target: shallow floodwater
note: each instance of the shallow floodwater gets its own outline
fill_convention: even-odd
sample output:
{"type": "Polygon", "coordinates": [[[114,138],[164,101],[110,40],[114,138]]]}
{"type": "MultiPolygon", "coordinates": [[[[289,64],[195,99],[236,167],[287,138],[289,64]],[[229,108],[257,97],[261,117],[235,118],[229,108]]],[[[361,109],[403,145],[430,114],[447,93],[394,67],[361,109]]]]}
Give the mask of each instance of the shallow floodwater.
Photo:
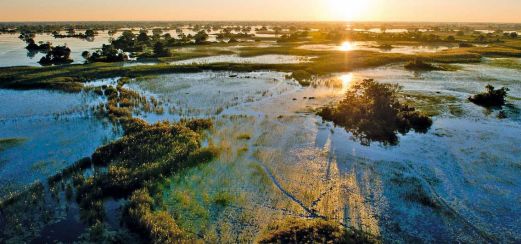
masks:
{"type": "Polygon", "coordinates": [[[126,85],[126,87],[140,92],[147,96],[152,96],[162,101],[163,113],[148,113],[138,114],[138,116],[143,118],[150,122],[156,122],[164,119],[173,120],[179,120],[180,118],[201,117],[212,117],[217,116],[226,111],[230,111],[237,107],[276,96],[297,88],[297,82],[285,79],[286,73],[276,72],[253,72],[247,73],[225,72],[204,72],[200,73],[164,75],[156,77],[149,77],[139,78],[126,85]]]}
{"type": "Polygon", "coordinates": [[[198,64],[226,63],[247,63],[270,64],[291,64],[305,62],[307,62],[311,59],[307,57],[294,56],[290,55],[263,55],[252,57],[241,57],[237,55],[217,55],[219,56],[204,57],[172,62],[171,64],[175,65],[198,64]]]}
{"type": "MultiPolygon", "coordinates": [[[[506,109],[509,119],[496,119],[497,111],[489,111],[467,102],[466,97],[482,90],[487,83],[511,88],[511,98],[521,97],[521,89],[515,78],[521,75],[519,71],[494,68],[483,65],[463,65],[461,71],[420,73],[408,72],[398,65],[346,74],[330,78],[337,81],[337,85],[327,87],[319,84],[335,84],[317,81],[317,87],[303,88],[291,86],[272,96],[224,107],[221,116],[205,114],[215,118],[216,124],[208,143],[224,148],[224,153],[214,162],[174,177],[165,187],[164,198],[180,226],[206,237],[208,241],[251,240],[271,221],[289,216],[312,217],[322,216],[382,236],[387,241],[447,241],[477,242],[502,241],[513,242],[521,240],[520,206],[514,204],[521,196],[521,148],[518,136],[521,132],[518,108],[519,100],[509,98],[510,107],[506,109]],[[400,83],[408,96],[415,97],[418,109],[436,110],[433,127],[425,134],[410,133],[401,137],[398,146],[385,146],[375,143],[364,147],[342,128],[336,128],[313,115],[313,110],[337,99],[350,84],[365,78],[374,78],[378,81],[400,83]],[[226,198],[230,202],[227,208],[212,202],[214,198],[226,198]]],[[[185,92],[193,101],[179,96],[194,79],[180,74],[152,79],[151,88],[141,84],[141,88],[172,102],[177,100],[207,110],[206,103],[227,104],[213,99],[219,93],[236,92],[235,87],[219,80],[234,80],[223,74],[216,74],[218,81],[209,73],[198,75],[197,91],[210,90],[208,98],[197,92],[185,92]]],[[[238,73],[246,81],[248,75],[252,81],[248,86],[262,80],[263,74],[238,73]]]]}
{"type": "MultiPolygon", "coordinates": [[[[521,198],[521,145],[519,137],[521,133],[520,105],[521,85],[518,81],[520,70],[493,67],[483,64],[462,65],[459,71],[418,73],[406,71],[399,64],[316,79],[311,87],[303,88],[280,72],[208,72],[151,76],[132,79],[124,86],[147,96],[156,98],[163,109],[155,112],[139,112],[134,115],[152,123],[163,120],[177,121],[182,118],[212,118],[215,124],[203,144],[217,146],[222,150],[219,158],[208,164],[199,166],[171,177],[163,185],[163,198],[169,211],[179,226],[211,243],[236,242],[252,242],[272,221],[289,217],[304,218],[325,218],[381,236],[387,242],[521,242],[521,204],[516,204],[521,198]],[[399,136],[399,145],[387,146],[375,142],[365,147],[348,132],[323,121],[315,115],[315,110],[339,99],[351,85],[367,78],[373,78],[380,82],[399,83],[403,88],[404,98],[419,109],[433,115],[433,126],[426,134],[410,133],[399,136]],[[497,119],[498,110],[487,110],[468,102],[467,97],[483,90],[486,84],[510,87],[509,105],[504,108],[508,118],[497,119]]],[[[91,104],[89,99],[61,93],[28,93],[26,100],[10,93],[15,91],[5,91],[6,104],[43,97],[37,106],[48,107],[52,114],[66,114],[65,118],[81,118],[84,104],[91,104]]],[[[5,110],[2,115],[15,123],[17,115],[29,114],[29,118],[49,118],[49,114],[33,111],[27,105],[5,110]]],[[[116,85],[116,78],[90,82],[87,86],[116,85]]],[[[65,127],[71,131],[97,131],[81,128],[65,127]]],[[[111,227],[119,221],[110,218],[111,227]]]]}
{"type": "MultiPolygon", "coordinates": [[[[15,34],[0,34],[0,67],[19,66],[39,66],[38,61],[45,55],[39,52],[31,53],[25,48],[27,44],[19,38],[19,33],[15,34]]],[[[102,31],[91,41],[89,41],[77,38],[61,38],[57,39],[49,34],[37,34],[34,39],[37,43],[41,41],[44,42],[50,42],[54,45],[67,45],[71,50],[71,57],[74,61],[74,63],[82,63],[86,60],[80,55],[84,51],[92,52],[102,47],[103,44],[108,44],[110,37],[106,31],[102,31]]]]}
{"type": "Polygon", "coordinates": [[[385,47],[381,47],[377,42],[372,42],[347,42],[340,45],[326,44],[308,44],[299,46],[298,48],[301,49],[316,51],[348,51],[363,50],[379,52],[386,53],[393,53],[412,54],[425,52],[430,53],[438,52],[454,48],[454,46],[445,46],[423,45],[394,45],[389,48],[385,47]]]}
{"type": "Polygon", "coordinates": [[[0,89],[0,125],[0,139],[15,139],[17,143],[10,143],[0,151],[0,196],[12,191],[17,191],[37,180],[43,180],[76,161],[93,153],[96,148],[112,139],[114,134],[112,125],[93,116],[91,110],[100,101],[95,96],[83,93],[75,94],[40,90],[20,91],[0,89]]]}

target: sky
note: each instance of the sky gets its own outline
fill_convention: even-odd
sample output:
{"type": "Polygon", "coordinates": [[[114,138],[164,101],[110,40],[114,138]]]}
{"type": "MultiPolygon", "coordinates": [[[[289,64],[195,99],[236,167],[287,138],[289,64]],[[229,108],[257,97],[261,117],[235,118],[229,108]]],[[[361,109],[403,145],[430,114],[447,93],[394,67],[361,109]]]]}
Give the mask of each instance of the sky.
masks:
{"type": "Polygon", "coordinates": [[[440,22],[498,22],[521,23],[521,0],[188,0],[49,0],[0,0],[0,21],[87,21],[116,20],[120,21],[129,20],[133,21],[152,20],[214,20],[235,21],[239,20],[264,21],[413,21],[440,22]]]}

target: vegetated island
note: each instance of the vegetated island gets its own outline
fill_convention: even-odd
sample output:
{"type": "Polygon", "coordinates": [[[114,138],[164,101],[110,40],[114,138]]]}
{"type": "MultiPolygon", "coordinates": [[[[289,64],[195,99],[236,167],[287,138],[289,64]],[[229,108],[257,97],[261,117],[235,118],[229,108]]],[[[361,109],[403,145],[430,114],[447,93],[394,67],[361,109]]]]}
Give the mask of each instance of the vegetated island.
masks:
{"type": "Polygon", "coordinates": [[[336,125],[343,127],[364,145],[370,145],[371,141],[376,141],[386,145],[394,145],[398,144],[398,138],[397,133],[405,134],[412,130],[421,133],[426,133],[432,124],[432,120],[418,111],[414,108],[400,103],[398,97],[398,93],[401,88],[395,84],[389,84],[379,83],[371,79],[367,79],[352,86],[346,93],[343,99],[337,103],[323,108],[317,113],[326,121],[331,121],[336,125]]]}

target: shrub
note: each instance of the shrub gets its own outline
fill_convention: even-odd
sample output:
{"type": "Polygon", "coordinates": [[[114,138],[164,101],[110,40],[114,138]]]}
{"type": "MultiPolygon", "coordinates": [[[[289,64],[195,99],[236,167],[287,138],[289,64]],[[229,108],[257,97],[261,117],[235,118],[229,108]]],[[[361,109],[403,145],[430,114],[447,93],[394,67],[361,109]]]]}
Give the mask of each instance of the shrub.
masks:
{"type": "Polygon", "coordinates": [[[177,225],[170,215],[166,211],[153,212],[153,205],[154,201],[146,189],[141,189],[134,192],[130,198],[130,201],[125,212],[125,216],[126,222],[131,228],[147,238],[150,243],[179,243],[186,239],[185,235],[181,229],[177,225]]]}
{"type": "Polygon", "coordinates": [[[251,135],[248,133],[243,133],[237,136],[238,141],[239,140],[249,140],[251,139],[251,135]]]}
{"type": "Polygon", "coordinates": [[[461,48],[472,47],[475,46],[470,43],[461,42],[463,43],[459,43],[459,47],[461,48]]]}
{"type": "Polygon", "coordinates": [[[208,162],[215,158],[219,155],[219,149],[214,147],[209,147],[205,148],[201,148],[197,150],[190,154],[186,162],[190,165],[195,165],[208,162]]]}
{"type": "Polygon", "coordinates": [[[419,59],[414,59],[416,60],[412,61],[405,65],[405,68],[409,70],[420,71],[429,71],[440,70],[444,70],[443,68],[435,66],[431,64],[425,62],[419,59]]]}
{"type": "Polygon", "coordinates": [[[188,128],[186,124],[196,127],[209,126],[207,120],[175,123],[162,122],[150,125],[139,119],[127,119],[122,123],[126,133],[121,139],[99,148],[92,156],[93,165],[108,165],[108,171],[97,174],[85,181],[78,190],[78,196],[85,199],[91,198],[96,199],[104,196],[123,197],[130,195],[135,190],[143,187],[147,181],[152,181],[171,174],[185,168],[209,161],[218,154],[218,150],[214,148],[200,148],[200,134],[188,128]]]}
{"type": "Polygon", "coordinates": [[[309,73],[309,72],[302,70],[296,70],[298,71],[294,71],[291,75],[287,76],[287,78],[292,79],[294,79],[299,82],[300,85],[304,86],[308,86],[311,84],[312,74],[309,73]]]}
{"type": "Polygon", "coordinates": [[[57,47],[52,47],[50,51],[44,57],[43,56],[39,62],[42,65],[50,65],[65,64],[73,62],[73,61],[74,60],[70,59],[71,49],[65,46],[55,46],[57,47]]]}
{"type": "Polygon", "coordinates": [[[338,224],[325,221],[326,220],[311,220],[289,219],[287,220],[271,224],[266,232],[258,241],[260,243],[336,243],[375,243],[378,241],[375,238],[356,230],[348,229],[344,228],[338,224]]]}
{"type": "Polygon", "coordinates": [[[153,49],[155,58],[156,57],[167,57],[171,55],[169,49],[167,49],[161,41],[159,41],[155,43],[153,49]]]}
{"type": "Polygon", "coordinates": [[[28,139],[22,138],[0,138],[0,152],[1,152],[7,149],[21,144],[25,142],[28,139]]]}
{"type": "Polygon", "coordinates": [[[377,141],[385,144],[396,145],[398,141],[397,133],[405,134],[411,130],[422,133],[426,132],[432,124],[432,120],[428,117],[415,110],[415,108],[404,105],[399,102],[397,95],[401,88],[395,84],[382,84],[370,79],[354,85],[346,92],[344,99],[337,104],[323,108],[318,113],[324,120],[331,121],[349,131],[365,145],[369,145],[371,141],[377,141]]]}
{"type": "Polygon", "coordinates": [[[504,105],[505,105],[505,99],[509,90],[508,88],[504,88],[496,89],[491,85],[487,85],[486,87],[486,91],[482,93],[469,97],[468,99],[475,104],[485,107],[500,107],[504,105]]]}

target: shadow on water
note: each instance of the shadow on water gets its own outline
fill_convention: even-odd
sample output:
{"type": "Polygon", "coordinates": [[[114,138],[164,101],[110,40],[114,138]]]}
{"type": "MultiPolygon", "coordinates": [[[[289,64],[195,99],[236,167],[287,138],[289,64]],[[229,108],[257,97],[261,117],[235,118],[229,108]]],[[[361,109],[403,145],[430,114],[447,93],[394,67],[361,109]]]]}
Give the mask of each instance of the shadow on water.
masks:
{"type": "Polygon", "coordinates": [[[78,219],[79,211],[78,207],[71,204],[68,208],[67,215],[65,219],[56,223],[45,226],[41,231],[41,235],[30,242],[33,243],[53,243],[57,241],[67,243],[71,243],[78,240],[78,237],[86,230],[87,226],[78,219]]]}

